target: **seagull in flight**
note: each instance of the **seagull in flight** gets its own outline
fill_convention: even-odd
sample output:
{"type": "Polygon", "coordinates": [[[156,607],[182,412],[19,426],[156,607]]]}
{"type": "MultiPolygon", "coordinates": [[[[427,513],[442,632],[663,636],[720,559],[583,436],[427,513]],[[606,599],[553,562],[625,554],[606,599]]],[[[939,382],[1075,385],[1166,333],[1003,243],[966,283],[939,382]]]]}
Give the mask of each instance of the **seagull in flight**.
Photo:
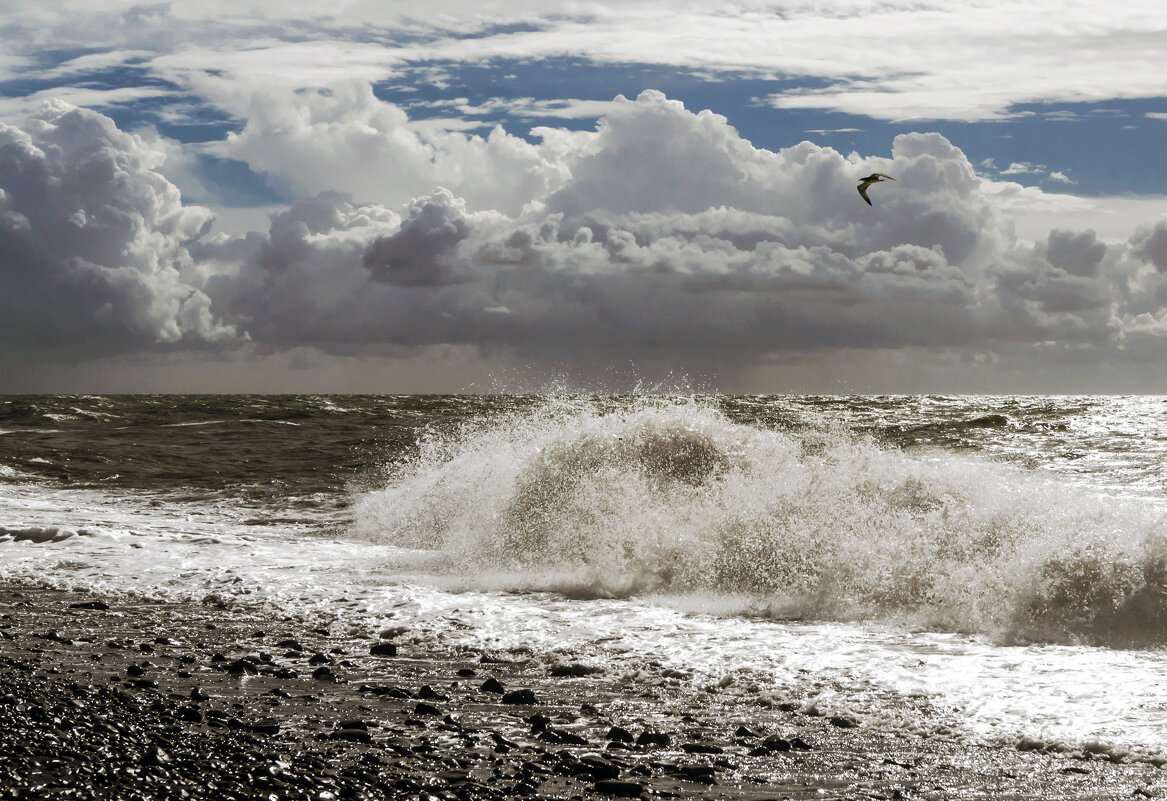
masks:
{"type": "Polygon", "coordinates": [[[867,190],[870,185],[883,181],[884,179],[894,181],[897,179],[885,174],[875,172],[868,176],[861,179],[861,182],[856,189],[868,205],[872,205],[870,198],[868,197],[867,190]]]}

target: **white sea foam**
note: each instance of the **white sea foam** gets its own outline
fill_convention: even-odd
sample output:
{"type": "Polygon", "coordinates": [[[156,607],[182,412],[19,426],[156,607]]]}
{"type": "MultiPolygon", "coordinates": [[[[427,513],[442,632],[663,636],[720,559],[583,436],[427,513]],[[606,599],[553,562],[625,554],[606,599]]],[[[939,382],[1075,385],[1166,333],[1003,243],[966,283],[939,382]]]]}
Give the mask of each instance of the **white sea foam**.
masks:
{"type": "Polygon", "coordinates": [[[371,541],[438,551],[467,586],[548,589],[595,597],[694,593],[746,598],[749,612],[783,618],[886,621],[1020,638],[1135,643],[1164,637],[1167,543],[1158,511],[1136,503],[1121,505],[1002,464],[939,452],[911,455],[829,429],[793,434],[734,424],[705,403],[657,400],[610,413],[562,400],[535,414],[516,415],[451,437],[433,436],[411,459],[395,465],[387,488],[365,494],[356,503],[356,532],[371,541]]]}
{"type": "Polygon", "coordinates": [[[727,684],[722,692],[790,700],[817,711],[849,710],[873,726],[930,729],[1011,746],[1022,736],[1074,745],[1095,741],[1152,755],[1167,741],[1167,657],[1161,649],[1091,647],[1084,642],[1138,643],[1155,630],[1157,571],[1164,554],[1156,508],[1134,501],[1123,504],[1030,472],[945,451],[903,452],[824,426],[778,431],[734,423],[708,403],[683,400],[642,401],[606,407],[560,399],[542,408],[488,419],[424,439],[411,458],[392,465],[381,488],[356,494],[352,508],[288,512],[222,496],[202,500],[126,490],[0,484],[0,527],[9,532],[89,531],[89,536],[0,536],[0,577],[173,599],[261,602],[367,634],[387,625],[407,626],[418,647],[460,652],[521,651],[542,660],[577,659],[656,682],[667,667],[698,686],[727,684]]]}

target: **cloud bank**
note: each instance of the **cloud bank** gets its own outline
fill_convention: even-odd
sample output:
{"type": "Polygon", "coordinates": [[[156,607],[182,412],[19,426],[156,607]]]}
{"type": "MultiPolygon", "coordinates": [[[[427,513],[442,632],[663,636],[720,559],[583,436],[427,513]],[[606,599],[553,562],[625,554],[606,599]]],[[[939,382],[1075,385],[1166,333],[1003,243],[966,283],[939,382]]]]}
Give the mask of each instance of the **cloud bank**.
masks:
{"type": "MultiPolygon", "coordinates": [[[[1105,101],[1117,98],[1167,97],[1167,79],[1158,65],[1167,35],[1167,11],[1161,3],[1131,2],[1118,9],[1093,3],[1040,0],[1022,5],[996,0],[972,4],[955,0],[889,0],[822,5],[791,0],[756,0],[714,5],[656,0],[551,4],[529,0],[504,0],[486,4],[444,0],[402,10],[398,4],[346,3],[329,9],[317,4],[255,0],[244,9],[231,2],[165,3],[131,6],[80,0],[44,0],[35,4],[9,1],[5,27],[11,55],[0,63],[0,79],[37,60],[40,53],[92,47],[97,40],[123,63],[241,117],[254,91],[271,85],[332,86],[346,79],[374,82],[392,79],[411,64],[473,65],[500,59],[527,61],[579,54],[596,64],[652,64],[716,74],[803,78],[806,84],[768,97],[777,108],[826,109],[882,119],[994,120],[1031,112],[1016,109],[1021,104],[1105,101]]],[[[117,59],[86,53],[55,69],[60,73],[114,65],[117,59]]]]}
{"type": "Polygon", "coordinates": [[[202,268],[190,255],[187,245],[207,232],[213,219],[207,209],[183,205],[178,190],[156,171],[164,156],[137,136],[121,133],[107,116],[50,100],[20,128],[0,123],[0,333],[5,340],[17,343],[33,341],[72,344],[94,353],[115,351],[137,342],[198,348],[237,339],[236,329],[214,316],[209,297],[200,290],[202,268]]]}
{"type": "Polygon", "coordinates": [[[937,133],[898,135],[888,156],[847,154],[806,142],[774,152],[754,147],[719,115],[690,109],[656,91],[616,100],[592,132],[541,128],[535,145],[498,130],[484,138],[449,132],[432,140],[414,133],[401,110],[372,96],[366,87],[345,84],[332,93],[262,93],[246,130],[223,145],[233,154],[301,196],[263,231],[231,236],[215,233],[208,210],[184,204],[177,189],[159,173],[165,150],[124,132],[99,113],[51,101],[20,126],[0,125],[0,338],[11,345],[56,343],[77,358],[136,352],[286,353],[306,349],[341,356],[417,354],[436,347],[547,364],[590,361],[598,367],[650,361],[683,371],[748,370],[787,359],[914,349],[966,358],[1006,352],[1045,362],[1089,358],[1133,363],[1161,357],[1167,332],[1167,220],[1144,226],[1127,242],[1105,243],[1092,230],[1055,230],[1034,246],[1018,242],[1002,209],[1000,186],[983,182],[962,152],[937,133]],[[899,179],[873,187],[870,207],[855,193],[856,178],[875,169],[899,179]]]}

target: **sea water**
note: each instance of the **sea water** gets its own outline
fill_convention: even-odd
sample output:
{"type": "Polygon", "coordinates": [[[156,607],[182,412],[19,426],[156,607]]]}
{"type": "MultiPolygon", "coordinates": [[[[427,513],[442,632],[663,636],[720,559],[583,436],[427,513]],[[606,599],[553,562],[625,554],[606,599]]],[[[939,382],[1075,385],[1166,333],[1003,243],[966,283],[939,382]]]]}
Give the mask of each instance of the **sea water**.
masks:
{"type": "Polygon", "coordinates": [[[419,648],[452,653],[498,652],[600,664],[636,679],[667,668],[696,685],[799,704],[808,711],[849,714],[873,726],[926,732],[1013,747],[1022,737],[1070,747],[1114,747],[1138,756],[1162,756],[1167,743],[1167,399],[1154,397],[864,397],[639,395],[619,397],[511,396],[32,396],[0,398],[0,579],[83,589],[107,597],[157,597],[219,604],[256,603],[359,632],[406,625],[419,648]]]}

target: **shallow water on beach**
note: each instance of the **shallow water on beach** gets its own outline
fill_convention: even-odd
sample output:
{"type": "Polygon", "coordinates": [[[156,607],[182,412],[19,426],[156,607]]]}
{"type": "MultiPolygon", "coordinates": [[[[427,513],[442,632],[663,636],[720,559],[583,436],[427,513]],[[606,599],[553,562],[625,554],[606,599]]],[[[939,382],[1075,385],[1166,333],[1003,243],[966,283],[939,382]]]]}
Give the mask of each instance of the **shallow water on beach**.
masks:
{"type": "Polygon", "coordinates": [[[425,647],[582,659],[635,677],[650,662],[672,668],[699,684],[857,717],[872,726],[931,730],[1009,746],[1026,736],[1046,742],[1111,744],[1141,754],[1161,754],[1167,741],[1167,467],[1167,400],[1161,398],[1053,397],[98,397],[0,398],[0,578],[82,588],[108,595],[132,593],[225,603],[257,602],[364,630],[407,625],[425,647]]]}

